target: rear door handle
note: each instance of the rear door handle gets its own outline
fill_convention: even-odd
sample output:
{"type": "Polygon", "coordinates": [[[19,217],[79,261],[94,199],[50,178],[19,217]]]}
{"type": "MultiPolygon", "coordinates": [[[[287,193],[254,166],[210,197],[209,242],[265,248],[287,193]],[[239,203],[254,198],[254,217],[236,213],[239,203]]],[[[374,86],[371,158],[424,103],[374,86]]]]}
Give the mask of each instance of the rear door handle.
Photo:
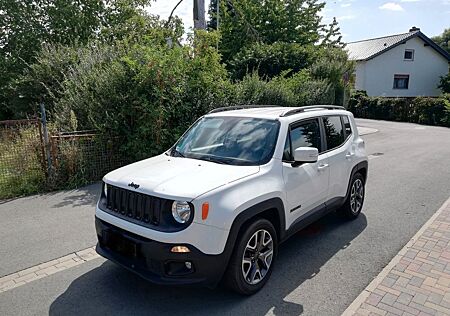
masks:
{"type": "Polygon", "coordinates": [[[329,167],[329,165],[327,164],[321,164],[318,166],[318,170],[321,171],[329,167]]]}

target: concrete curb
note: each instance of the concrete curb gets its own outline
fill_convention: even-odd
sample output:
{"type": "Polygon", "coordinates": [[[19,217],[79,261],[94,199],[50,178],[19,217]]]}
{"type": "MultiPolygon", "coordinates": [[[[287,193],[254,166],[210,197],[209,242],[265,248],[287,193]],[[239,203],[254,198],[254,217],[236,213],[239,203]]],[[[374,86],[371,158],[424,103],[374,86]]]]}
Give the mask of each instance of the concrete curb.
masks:
{"type": "Polygon", "coordinates": [[[357,126],[359,135],[362,136],[376,133],[380,130],[377,129],[365,127],[359,126],[357,126]]]}
{"type": "Polygon", "coordinates": [[[29,268],[4,276],[0,278],[0,293],[5,292],[12,289],[26,284],[64,270],[77,266],[81,264],[100,257],[95,250],[95,246],[93,246],[67,255],[50,261],[45,262],[29,268]]]}
{"type": "Polygon", "coordinates": [[[372,292],[380,285],[383,280],[389,273],[400,261],[406,253],[423,234],[426,230],[450,204],[450,196],[433,216],[423,225],[420,229],[400,251],[378,275],[363,291],[350,305],[343,313],[342,316],[347,316],[354,315],[360,307],[365,301],[372,292]]]}

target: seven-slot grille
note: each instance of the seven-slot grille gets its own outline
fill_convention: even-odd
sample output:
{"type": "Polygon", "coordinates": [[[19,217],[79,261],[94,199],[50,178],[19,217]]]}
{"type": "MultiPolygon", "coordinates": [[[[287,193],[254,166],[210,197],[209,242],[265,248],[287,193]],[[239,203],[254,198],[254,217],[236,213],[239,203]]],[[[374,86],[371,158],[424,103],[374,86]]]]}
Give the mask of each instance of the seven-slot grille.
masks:
{"type": "Polygon", "coordinates": [[[165,199],[159,198],[108,185],[106,202],[107,212],[127,220],[137,221],[142,225],[159,225],[161,218],[161,212],[170,205],[170,201],[165,199]]]}

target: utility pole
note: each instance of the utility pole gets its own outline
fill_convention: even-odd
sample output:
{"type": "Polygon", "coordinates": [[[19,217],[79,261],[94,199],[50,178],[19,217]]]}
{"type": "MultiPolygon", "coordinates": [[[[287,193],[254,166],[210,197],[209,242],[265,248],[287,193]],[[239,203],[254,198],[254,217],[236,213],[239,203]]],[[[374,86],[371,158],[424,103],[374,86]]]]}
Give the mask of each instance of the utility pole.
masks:
{"type": "Polygon", "coordinates": [[[45,106],[43,102],[40,103],[41,117],[41,124],[43,132],[44,147],[45,149],[44,151],[46,156],[47,162],[47,174],[50,178],[53,175],[52,160],[50,149],[49,137],[48,133],[47,124],[46,113],[45,106]]]}
{"type": "Polygon", "coordinates": [[[205,9],[205,1],[203,0],[194,0],[194,7],[193,11],[194,21],[194,28],[195,30],[202,29],[206,29],[205,9]]]}
{"type": "Polygon", "coordinates": [[[217,0],[217,4],[216,17],[216,30],[219,31],[219,27],[220,11],[220,0],[217,0]]]}

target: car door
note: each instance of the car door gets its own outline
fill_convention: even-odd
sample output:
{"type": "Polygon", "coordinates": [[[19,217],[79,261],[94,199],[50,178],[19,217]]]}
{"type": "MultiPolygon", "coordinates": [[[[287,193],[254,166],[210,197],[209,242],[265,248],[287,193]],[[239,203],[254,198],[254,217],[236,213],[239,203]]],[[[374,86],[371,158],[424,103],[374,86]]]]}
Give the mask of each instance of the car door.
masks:
{"type": "Polygon", "coordinates": [[[283,175],[287,205],[287,228],[295,221],[326,201],[328,196],[329,167],[328,160],[328,156],[324,151],[324,141],[321,134],[320,122],[318,118],[314,118],[305,120],[292,124],[289,129],[286,139],[285,148],[283,156],[283,175]],[[319,151],[319,158],[317,162],[313,163],[306,163],[299,165],[293,162],[293,151],[299,147],[316,147],[319,151]]]}
{"type": "Polygon", "coordinates": [[[352,146],[352,131],[348,116],[332,115],[333,116],[325,116],[322,118],[326,141],[326,151],[328,154],[328,160],[330,169],[329,192],[329,199],[345,197],[348,185],[349,178],[353,164],[355,150],[352,146]]]}

